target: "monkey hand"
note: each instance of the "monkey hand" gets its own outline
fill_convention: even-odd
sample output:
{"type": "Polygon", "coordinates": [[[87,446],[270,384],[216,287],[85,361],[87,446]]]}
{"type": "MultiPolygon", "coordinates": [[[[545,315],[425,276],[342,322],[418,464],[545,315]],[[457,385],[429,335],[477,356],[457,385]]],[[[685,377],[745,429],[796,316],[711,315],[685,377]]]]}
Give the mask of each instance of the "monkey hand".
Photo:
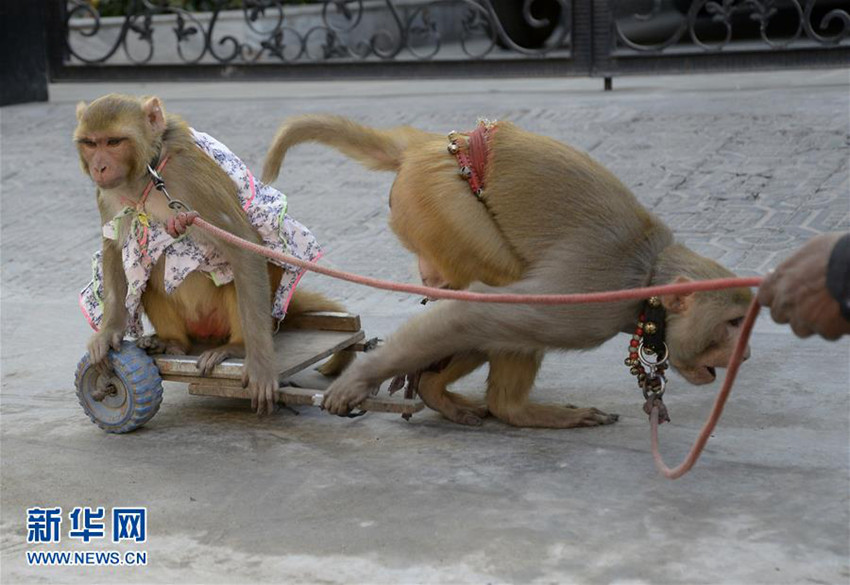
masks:
{"type": "Polygon", "coordinates": [[[177,238],[183,235],[189,227],[199,215],[197,211],[191,211],[189,212],[178,212],[176,216],[169,217],[166,223],[166,230],[169,235],[174,238],[177,238]]]}
{"type": "Polygon", "coordinates": [[[263,367],[252,361],[245,359],[244,370],[242,377],[242,388],[248,388],[251,394],[252,404],[252,408],[256,411],[258,415],[271,414],[276,410],[278,382],[272,367],[263,367]]]}
{"type": "Polygon", "coordinates": [[[378,385],[357,374],[357,361],[351,366],[335,381],[331,385],[324,395],[322,408],[333,414],[344,416],[348,414],[364,400],[377,391],[378,385]]]}
{"type": "Polygon", "coordinates": [[[121,345],[124,335],[124,331],[108,328],[103,328],[92,336],[87,344],[87,348],[91,363],[103,374],[107,373],[112,369],[111,364],[107,358],[109,350],[120,351],[121,345]]]}

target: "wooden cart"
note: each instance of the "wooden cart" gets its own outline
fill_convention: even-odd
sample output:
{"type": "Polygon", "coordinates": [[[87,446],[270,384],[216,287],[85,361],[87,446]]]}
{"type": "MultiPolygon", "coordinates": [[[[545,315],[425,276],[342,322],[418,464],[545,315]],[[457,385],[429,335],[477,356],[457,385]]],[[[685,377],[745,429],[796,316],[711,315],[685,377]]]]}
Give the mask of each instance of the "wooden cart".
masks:
{"type": "MultiPolygon", "coordinates": [[[[210,376],[200,377],[196,365],[197,356],[149,356],[132,342],[125,341],[120,352],[110,352],[113,373],[102,375],[91,363],[87,353],[78,364],[76,376],[76,392],[81,406],[92,421],[107,432],[122,433],[131,431],[143,425],[155,415],[162,403],[162,380],[187,383],[190,395],[251,399],[249,392],[241,386],[243,359],[229,359],[216,366],[210,376]]],[[[361,328],[359,316],[345,313],[310,313],[286,318],[286,328],[275,335],[274,344],[279,384],[277,401],[290,406],[299,405],[320,406],[324,395],[323,390],[293,387],[289,380],[295,374],[340,351],[364,352],[376,346],[378,339],[367,340],[361,328]]],[[[407,418],[424,407],[419,399],[388,396],[373,396],[364,401],[360,407],[363,411],[400,413],[407,418]]]]}

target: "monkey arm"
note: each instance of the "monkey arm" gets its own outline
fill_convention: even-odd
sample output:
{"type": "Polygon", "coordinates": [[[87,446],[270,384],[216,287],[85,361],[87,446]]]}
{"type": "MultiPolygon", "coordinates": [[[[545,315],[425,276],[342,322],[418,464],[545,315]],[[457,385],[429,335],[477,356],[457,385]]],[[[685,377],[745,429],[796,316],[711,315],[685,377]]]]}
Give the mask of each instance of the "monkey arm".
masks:
{"type": "Polygon", "coordinates": [[[127,292],[127,281],[122,262],[121,253],[115,241],[104,238],[102,244],[103,283],[105,295],[104,302],[104,312],[101,330],[119,331],[123,334],[127,324],[128,315],[125,305],[125,300],[127,292]]]}
{"type": "MultiPolygon", "coordinates": [[[[277,377],[273,365],[271,288],[265,259],[206,234],[195,228],[187,229],[169,209],[158,217],[172,237],[186,230],[191,238],[218,251],[231,270],[236,294],[227,302],[226,313],[238,316],[238,327],[232,328],[229,343],[244,344],[246,358],[242,384],[250,388],[254,406],[260,414],[264,411],[272,412],[276,404],[277,377]]],[[[261,244],[260,234],[251,223],[240,199],[244,173],[248,172],[243,163],[221,144],[212,144],[212,138],[201,134],[194,135],[187,129],[169,136],[167,148],[171,155],[168,166],[163,169],[162,175],[172,195],[213,225],[248,241],[261,244]],[[226,167],[218,159],[222,157],[227,160],[226,167]]]]}
{"type": "Polygon", "coordinates": [[[91,361],[95,365],[106,370],[112,369],[107,359],[109,348],[119,351],[127,325],[128,315],[125,305],[125,299],[127,291],[127,282],[123,268],[120,250],[114,241],[104,238],[102,252],[104,299],[103,318],[100,330],[93,335],[88,344],[88,349],[91,361]]]}
{"type": "Polygon", "coordinates": [[[222,251],[233,270],[238,312],[244,338],[245,354],[245,368],[242,379],[243,387],[250,387],[252,394],[252,406],[260,415],[265,411],[272,414],[276,406],[276,393],[278,382],[273,363],[273,351],[271,307],[269,301],[271,293],[265,259],[249,252],[229,246],[222,246],[222,251]]]}
{"type": "Polygon", "coordinates": [[[376,390],[382,381],[395,375],[423,370],[438,361],[456,354],[483,347],[487,341],[478,335],[474,315],[468,312],[456,301],[441,301],[436,306],[406,322],[401,329],[393,334],[385,345],[371,352],[363,359],[357,360],[333,383],[325,394],[322,407],[334,414],[345,414],[376,390]]]}
{"type": "MultiPolygon", "coordinates": [[[[261,414],[264,410],[270,413],[275,409],[278,383],[273,364],[272,316],[270,302],[271,290],[265,258],[228,243],[217,240],[195,229],[192,236],[207,241],[218,249],[232,269],[236,295],[237,308],[244,340],[231,339],[231,342],[245,341],[245,368],[242,382],[252,390],[252,405],[261,414]]],[[[235,213],[228,209],[228,199],[222,198],[217,201],[209,201],[189,204],[213,225],[254,243],[261,242],[258,233],[251,225],[242,210],[237,208],[235,213]]]]}

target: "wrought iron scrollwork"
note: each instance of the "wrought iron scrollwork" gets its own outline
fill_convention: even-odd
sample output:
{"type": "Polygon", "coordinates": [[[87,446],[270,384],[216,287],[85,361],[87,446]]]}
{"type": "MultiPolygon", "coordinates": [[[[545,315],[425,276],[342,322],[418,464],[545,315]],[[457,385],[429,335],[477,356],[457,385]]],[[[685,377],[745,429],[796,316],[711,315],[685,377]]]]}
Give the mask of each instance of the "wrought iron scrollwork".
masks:
{"type": "Polygon", "coordinates": [[[808,36],[813,39],[822,44],[829,45],[834,45],[841,42],[850,35],[850,15],[847,10],[837,9],[833,9],[823,16],[819,24],[820,30],[825,30],[834,22],[839,23],[840,29],[836,34],[830,35],[822,35],[815,31],[811,22],[812,12],[815,7],[816,0],[809,0],[806,5],[802,24],[808,36]]]}
{"type": "MultiPolygon", "coordinates": [[[[624,25],[628,18],[615,18],[612,23],[614,32],[615,48],[626,48],[641,53],[659,53],[687,39],[691,41],[693,47],[706,51],[719,51],[733,47],[733,30],[743,15],[758,24],[758,39],[770,49],[785,49],[795,44],[838,45],[850,35],[850,15],[846,9],[835,8],[824,14],[816,25],[812,22],[819,0],[721,0],[692,0],[677,26],[662,39],[650,42],[634,40],[626,31],[624,25]],[[782,17],[787,25],[793,19],[795,30],[779,38],[772,37],[768,30],[783,7],[782,17]],[[715,39],[707,41],[699,30],[715,26],[715,39]],[[721,27],[722,33],[718,36],[716,27],[721,27]],[[830,27],[839,29],[827,34],[830,27]]],[[[662,0],[653,0],[652,7],[649,12],[630,15],[633,21],[649,22],[662,12],[662,0]]],[[[618,0],[612,0],[612,6],[616,8],[618,0]]]]}
{"type": "MultiPolygon", "coordinates": [[[[73,63],[102,64],[114,59],[120,48],[131,64],[147,64],[167,60],[172,55],[184,63],[255,63],[262,60],[292,63],[302,61],[393,59],[430,60],[442,53],[451,53],[447,58],[482,59],[492,55],[495,47],[524,56],[544,56],[553,51],[568,51],[570,36],[570,0],[548,0],[560,6],[560,20],[543,46],[530,48],[517,44],[504,29],[491,0],[322,0],[314,5],[286,6],[286,0],[243,0],[241,7],[241,34],[237,34],[232,10],[226,13],[227,0],[207,0],[205,12],[192,12],[165,0],[129,0],[123,17],[103,18],[90,0],[68,0],[65,20],[66,42],[73,63]],[[435,13],[453,6],[463,12],[449,43],[447,34],[440,30],[448,19],[435,18],[435,13]],[[169,26],[173,34],[171,46],[160,49],[163,33],[169,26]],[[102,54],[91,56],[91,38],[99,38],[102,54]],[[113,40],[103,32],[108,28],[112,31],[113,40]]],[[[521,16],[529,28],[542,28],[552,24],[547,19],[534,17],[532,6],[536,0],[524,0],[521,16]]]]}
{"type": "MultiPolygon", "coordinates": [[[[572,5],[585,7],[600,0],[521,0],[442,0],[314,0],[313,4],[287,4],[294,0],[243,0],[237,10],[229,10],[233,0],[197,0],[203,10],[188,11],[179,0],[126,0],[124,16],[103,18],[93,0],[66,0],[65,37],[71,64],[125,63],[129,64],[180,63],[228,64],[385,61],[474,60],[557,56],[561,58],[572,56],[572,5]],[[532,43],[518,42],[510,26],[518,23],[527,30],[543,31],[542,40],[532,43]],[[507,3],[515,12],[507,19],[501,11],[507,3]],[[544,18],[538,8],[547,1],[550,10],[544,18]]],[[[635,9],[635,0],[609,0],[614,16],[611,20],[613,50],[618,56],[672,53],[706,53],[818,48],[850,45],[850,10],[834,0],[646,0],[635,9]],[[631,6],[630,15],[617,14],[616,9],[631,6]]]]}

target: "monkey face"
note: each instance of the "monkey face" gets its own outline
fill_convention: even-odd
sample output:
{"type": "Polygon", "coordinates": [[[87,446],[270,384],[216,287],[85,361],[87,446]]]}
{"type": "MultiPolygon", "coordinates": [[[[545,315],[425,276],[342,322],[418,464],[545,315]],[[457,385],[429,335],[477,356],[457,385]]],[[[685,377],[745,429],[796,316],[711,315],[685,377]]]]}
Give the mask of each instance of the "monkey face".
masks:
{"type": "MultiPolygon", "coordinates": [[[[689,382],[695,385],[709,384],[716,379],[716,368],[726,366],[735,348],[747,306],[739,303],[720,302],[715,298],[694,300],[686,310],[669,316],[667,322],[667,334],[671,365],[689,382]]],[[[744,360],[749,359],[750,351],[748,346],[744,354],[744,360]]]]}
{"type": "Polygon", "coordinates": [[[92,178],[99,188],[107,190],[121,187],[129,181],[137,180],[144,174],[146,165],[159,155],[162,135],[166,126],[164,110],[158,98],[153,97],[142,100],[128,96],[110,94],[94,101],[90,104],[79,103],[76,112],[78,124],[74,134],[83,171],[92,178]]]}
{"type": "Polygon", "coordinates": [[[131,141],[127,136],[115,135],[104,133],[91,133],[85,136],[78,138],[77,142],[83,168],[101,189],[114,189],[124,184],[132,173],[134,157],[131,141]]]}

